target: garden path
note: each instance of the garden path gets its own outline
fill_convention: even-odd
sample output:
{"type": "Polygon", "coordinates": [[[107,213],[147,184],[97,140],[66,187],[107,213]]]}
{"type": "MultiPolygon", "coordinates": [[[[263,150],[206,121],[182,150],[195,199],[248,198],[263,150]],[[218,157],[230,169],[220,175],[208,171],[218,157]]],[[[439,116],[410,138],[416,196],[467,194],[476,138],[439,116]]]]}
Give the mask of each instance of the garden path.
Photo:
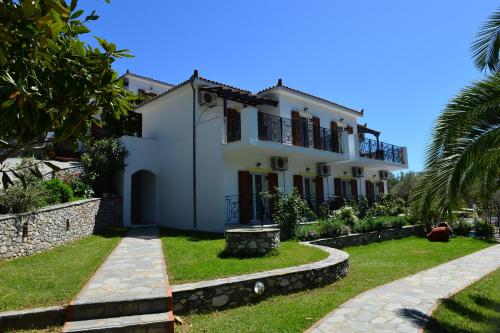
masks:
{"type": "Polygon", "coordinates": [[[500,267],[500,245],[495,245],[488,248],[407,277],[370,290],[348,301],[316,323],[306,332],[311,333],[324,333],[328,332],[345,333],[368,332],[393,332],[408,333],[419,332],[430,318],[430,314],[436,306],[439,299],[447,298],[500,267]]]}

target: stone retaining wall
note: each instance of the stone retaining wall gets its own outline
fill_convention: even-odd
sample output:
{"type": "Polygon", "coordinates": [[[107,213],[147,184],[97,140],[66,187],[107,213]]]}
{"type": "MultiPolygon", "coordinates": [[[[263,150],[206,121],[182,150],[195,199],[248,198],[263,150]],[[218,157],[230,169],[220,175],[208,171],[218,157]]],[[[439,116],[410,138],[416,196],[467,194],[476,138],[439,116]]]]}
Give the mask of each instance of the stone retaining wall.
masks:
{"type": "Polygon", "coordinates": [[[244,228],[242,229],[235,229],[227,230],[225,234],[226,242],[226,250],[229,255],[234,256],[241,256],[264,255],[275,249],[278,249],[280,242],[280,228],[244,228]]]}
{"type": "Polygon", "coordinates": [[[411,226],[405,226],[401,228],[384,230],[358,234],[353,234],[332,238],[328,238],[311,241],[311,244],[320,245],[339,249],[350,246],[362,245],[382,241],[407,237],[417,235],[419,236],[424,234],[424,230],[423,225],[413,225],[411,226]]]}
{"type": "Polygon", "coordinates": [[[121,199],[102,199],[94,198],[46,207],[33,212],[13,215],[0,215],[0,259],[5,259],[26,256],[45,251],[55,247],[92,234],[108,226],[121,226],[122,214],[121,199]]]}
{"type": "Polygon", "coordinates": [[[181,315],[200,312],[209,312],[222,309],[235,307],[258,302],[268,297],[318,287],[333,282],[347,275],[348,269],[348,254],[342,251],[326,247],[308,244],[322,249],[330,254],[328,258],[318,262],[287,268],[233,277],[172,286],[174,313],[181,315]],[[260,294],[254,290],[258,282],[263,283],[264,291],[260,294]]]}

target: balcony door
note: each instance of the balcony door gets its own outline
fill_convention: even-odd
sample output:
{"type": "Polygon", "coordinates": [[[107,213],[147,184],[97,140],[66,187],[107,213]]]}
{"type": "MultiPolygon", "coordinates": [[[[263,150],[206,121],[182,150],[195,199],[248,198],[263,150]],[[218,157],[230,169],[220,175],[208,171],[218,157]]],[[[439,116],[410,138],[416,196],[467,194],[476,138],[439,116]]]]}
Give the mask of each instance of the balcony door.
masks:
{"type": "Polygon", "coordinates": [[[259,222],[266,218],[267,199],[263,198],[259,193],[268,191],[268,182],[267,175],[258,173],[251,173],[251,188],[252,192],[251,203],[251,220],[254,222],[259,222]]]}
{"type": "Polygon", "coordinates": [[[308,204],[311,209],[315,209],[316,207],[316,181],[315,177],[303,177],[303,187],[304,199],[308,204]]]}

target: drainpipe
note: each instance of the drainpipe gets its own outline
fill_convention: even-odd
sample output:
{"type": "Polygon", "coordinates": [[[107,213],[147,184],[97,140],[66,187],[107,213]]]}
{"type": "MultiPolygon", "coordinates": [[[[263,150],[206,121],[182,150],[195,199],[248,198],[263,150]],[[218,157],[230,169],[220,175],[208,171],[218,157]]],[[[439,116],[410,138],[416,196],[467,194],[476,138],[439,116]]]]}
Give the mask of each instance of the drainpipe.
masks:
{"type": "Polygon", "coordinates": [[[192,107],[192,137],[193,143],[192,147],[193,169],[192,171],[193,175],[193,228],[196,229],[197,227],[197,199],[196,190],[197,186],[196,165],[196,91],[194,86],[194,82],[197,77],[198,79],[198,71],[199,70],[195,69],[193,74],[190,79],[190,83],[192,90],[193,95],[192,98],[193,102],[192,107]]]}

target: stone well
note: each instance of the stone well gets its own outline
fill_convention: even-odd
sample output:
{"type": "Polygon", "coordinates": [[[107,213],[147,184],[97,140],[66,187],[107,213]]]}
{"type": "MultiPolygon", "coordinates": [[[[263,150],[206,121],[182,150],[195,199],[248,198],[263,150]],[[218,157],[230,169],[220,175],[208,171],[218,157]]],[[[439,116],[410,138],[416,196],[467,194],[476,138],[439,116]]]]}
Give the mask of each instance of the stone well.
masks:
{"type": "Polygon", "coordinates": [[[242,256],[263,255],[279,247],[280,241],[280,228],[242,228],[240,229],[233,229],[227,230],[225,234],[226,240],[226,251],[229,255],[236,256],[242,256]]]}

